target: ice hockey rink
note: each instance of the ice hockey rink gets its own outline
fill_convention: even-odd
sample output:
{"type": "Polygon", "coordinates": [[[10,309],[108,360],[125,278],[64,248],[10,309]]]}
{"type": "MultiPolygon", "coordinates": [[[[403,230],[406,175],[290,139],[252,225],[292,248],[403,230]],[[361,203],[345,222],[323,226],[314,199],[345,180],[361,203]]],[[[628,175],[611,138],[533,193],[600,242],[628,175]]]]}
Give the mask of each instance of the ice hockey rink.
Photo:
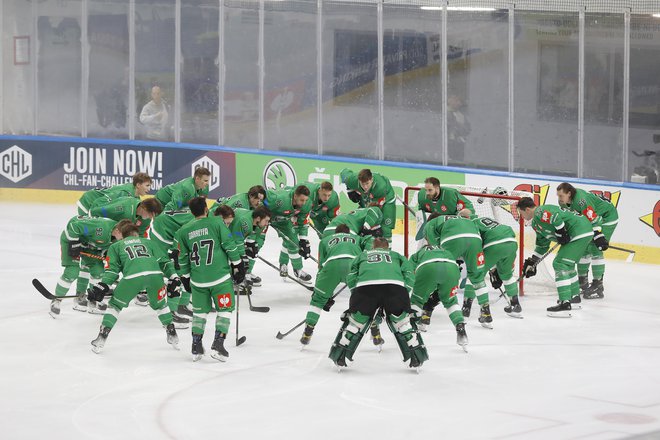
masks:
{"type": "MultiPolygon", "coordinates": [[[[380,354],[365,336],[350,367],[339,374],[326,355],[340,325],[339,314],[347,307],[348,293],[340,294],[332,311],[322,316],[310,345],[302,352],[298,341],[303,328],[278,341],[275,333],[288,330],[305,317],[310,293],[293,282],[284,283],[273,269],[259,262],[254,271],[264,279],[263,286],[254,289],[253,304],[272,307],[266,315],[248,311],[246,298],[241,298],[240,333],[248,338],[241,347],[234,347],[234,320],[228,339],[229,361],[221,364],[208,356],[193,364],[190,353],[190,330],[179,330],[180,351],[173,350],[165,341],[165,332],[151,309],[132,305],[123,311],[101,354],[93,354],[89,343],[97,334],[101,316],[74,311],[68,302],[57,321],[48,316],[49,302],[35,291],[30,282],[36,277],[52,290],[59,276],[59,235],[68,219],[77,213],[74,206],[0,203],[1,270],[3,291],[0,297],[0,437],[7,439],[57,438],[88,439],[357,439],[448,438],[475,439],[660,439],[660,304],[658,266],[609,261],[605,278],[606,299],[589,301],[568,320],[545,317],[545,308],[555,303],[553,296],[535,295],[523,297],[524,320],[506,317],[503,300],[493,306],[494,330],[483,329],[476,321],[478,309],[475,304],[467,328],[469,343],[467,355],[455,344],[455,332],[442,308],[437,308],[428,332],[423,334],[430,357],[418,374],[403,364],[392,334],[383,326],[384,347],[380,354]]],[[[280,244],[271,234],[260,255],[276,263],[280,244]]],[[[214,318],[209,318],[204,348],[210,350],[214,318]]],[[[305,269],[315,274],[312,261],[306,261],[305,269]]]]}

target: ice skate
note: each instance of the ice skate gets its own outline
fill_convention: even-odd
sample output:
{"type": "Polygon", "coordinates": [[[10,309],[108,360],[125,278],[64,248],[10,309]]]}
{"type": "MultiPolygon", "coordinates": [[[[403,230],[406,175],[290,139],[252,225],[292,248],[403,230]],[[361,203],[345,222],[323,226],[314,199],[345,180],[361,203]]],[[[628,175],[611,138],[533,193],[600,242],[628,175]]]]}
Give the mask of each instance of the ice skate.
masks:
{"type": "Polygon", "coordinates": [[[92,352],[93,350],[97,354],[101,352],[105,344],[107,338],[112,328],[101,326],[100,331],[96,339],[91,342],[92,348],[92,352]]]}
{"type": "Polygon", "coordinates": [[[431,316],[433,312],[432,310],[423,310],[420,317],[419,321],[417,325],[419,331],[423,332],[427,332],[427,328],[430,324],[431,320],[431,316]]]}
{"type": "Polygon", "coordinates": [[[300,342],[302,345],[301,349],[302,349],[307,345],[308,345],[310,341],[313,334],[314,328],[315,327],[308,324],[306,324],[302,337],[301,336],[300,342]]]}
{"type": "Polygon", "coordinates": [[[73,309],[79,311],[83,312],[87,312],[88,308],[88,301],[85,293],[79,293],[77,299],[76,297],[73,301],[73,309]]]}
{"type": "Polygon", "coordinates": [[[105,314],[107,310],[108,305],[104,302],[88,301],[88,305],[87,312],[91,314],[105,314]]]}
{"type": "Polygon", "coordinates": [[[457,323],[455,329],[456,327],[457,337],[457,343],[466,353],[467,351],[468,338],[465,329],[465,324],[463,323],[457,323]]]}
{"type": "Polygon", "coordinates": [[[175,327],[173,323],[171,323],[166,326],[167,341],[174,349],[179,350],[178,343],[179,345],[179,340],[175,327]]]}
{"type": "Polygon", "coordinates": [[[280,267],[280,276],[283,280],[285,282],[288,276],[288,264],[281,264],[280,267]]]}
{"type": "Polygon", "coordinates": [[[570,318],[572,309],[570,301],[558,301],[557,305],[547,308],[547,315],[550,317],[566,318],[570,318]]]}
{"type": "Polygon", "coordinates": [[[378,324],[374,321],[371,325],[370,329],[372,337],[372,341],[375,346],[377,346],[377,348],[379,352],[382,350],[382,346],[384,343],[378,324]]]}
{"type": "Polygon", "coordinates": [[[478,319],[479,323],[481,323],[482,327],[490,329],[494,329],[492,324],[493,320],[491,314],[490,309],[488,304],[485,304],[481,306],[480,312],[480,316],[478,319]]]}
{"type": "Polygon", "coordinates": [[[523,318],[521,314],[522,310],[519,300],[519,296],[516,295],[510,298],[510,304],[504,307],[504,310],[507,315],[516,318],[523,318]]]}
{"type": "Polygon", "coordinates": [[[462,309],[462,313],[464,317],[465,318],[469,318],[471,311],[472,304],[473,300],[473,298],[464,298],[462,309]]]}
{"type": "Polygon", "coordinates": [[[305,284],[311,284],[312,280],[311,276],[301,269],[302,270],[295,270],[294,268],[294,274],[296,278],[300,281],[305,284]]]}
{"type": "Polygon", "coordinates": [[[190,321],[188,318],[182,317],[177,314],[173,313],[172,316],[173,320],[173,324],[176,329],[186,329],[190,327],[190,321]]]}
{"type": "Polygon", "coordinates": [[[580,294],[576,294],[578,295],[573,296],[570,301],[572,310],[578,310],[582,309],[581,304],[582,301],[581,298],[580,294]]]}
{"type": "Polygon", "coordinates": [[[604,293],[603,280],[594,279],[589,287],[583,294],[584,299],[597,299],[604,298],[604,293]]]}
{"type": "Polygon", "coordinates": [[[51,301],[49,315],[53,318],[55,319],[59,317],[60,313],[61,300],[55,299],[51,301]]]}
{"type": "Polygon", "coordinates": [[[584,295],[587,290],[588,292],[589,287],[588,276],[579,276],[578,279],[580,291],[580,295],[584,295]]]}
{"type": "Polygon", "coordinates": [[[262,284],[262,279],[258,276],[255,275],[249,272],[246,276],[246,280],[247,280],[255,287],[260,287],[262,284]]]}
{"type": "Polygon", "coordinates": [[[192,310],[187,307],[183,305],[179,305],[176,311],[176,312],[173,313],[177,315],[181,318],[187,319],[188,320],[192,320],[193,314],[192,310]]]}
{"type": "Polygon", "coordinates": [[[148,296],[146,292],[139,292],[135,298],[134,303],[136,305],[143,306],[147,306],[149,303],[148,296]]]}
{"type": "Polygon", "coordinates": [[[226,338],[226,334],[216,330],[215,335],[214,341],[211,348],[211,352],[210,356],[215,359],[221,362],[225,362],[228,360],[229,354],[225,348],[224,343],[226,338]]]}
{"type": "Polygon", "coordinates": [[[194,334],[193,332],[192,339],[192,349],[193,361],[195,362],[201,359],[205,352],[202,342],[203,334],[194,334]]]}

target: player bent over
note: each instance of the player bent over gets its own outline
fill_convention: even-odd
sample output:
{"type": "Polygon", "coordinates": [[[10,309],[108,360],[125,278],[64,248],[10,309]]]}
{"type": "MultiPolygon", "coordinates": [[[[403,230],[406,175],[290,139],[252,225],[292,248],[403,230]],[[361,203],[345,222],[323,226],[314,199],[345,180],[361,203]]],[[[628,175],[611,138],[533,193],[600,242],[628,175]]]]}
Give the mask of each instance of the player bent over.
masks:
{"type": "Polygon", "coordinates": [[[172,319],[172,315],[166,303],[165,297],[179,295],[177,288],[181,283],[174,270],[173,264],[166,255],[153,245],[150,240],[139,236],[139,228],[133,224],[127,224],[122,227],[121,231],[123,239],[111,245],[106,258],[107,268],[100,283],[92,285],[88,291],[88,297],[90,301],[101,301],[109,291],[109,285],[118,280],[120,274],[124,275],[115,289],[102,322],[99,334],[91,343],[94,353],[100,353],[110,332],[116,323],[120,313],[140,291],[146,291],[149,298],[150,307],[156,312],[161,323],[166,328],[167,342],[177,349],[178,337],[172,319]],[[163,273],[169,280],[166,287],[163,282],[163,273]]]}
{"type": "MultiPolygon", "coordinates": [[[[98,313],[101,309],[97,307],[90,307],[86,297],[86,291],[89,280],[80,276],[81,268],[96,280],[100,280],[104,270],[102,256],[114,239],[122,239],[120,227],[131,222],[127,220],[118,223],[112,219],[77,216],[70,219],[60,237],[61,257],[61,265],[65,268],[55,288],[55,295],[59,297],[66,295],[72,284],[76,282],[76,290],[78,297],[74,299],[74,310],[92,313],[98,313]],[[87,255],[81,255],[81,252],[87,255]]],[[[49,314],[54,318],[60,315],[61,300],[56,299],[51,302],[49,314]]],[[[101,308],[106,307],[104,303],[101,308]]]]}
{"type": "MultiPolygon", "coordinates": [[[[501,224],[488,217],[472,218],[481,236],[486,268],[493,268],[489,272],[493,289],[499,289],[503,284],[509,303],[504,309],[505,313],[516,318],[521,318],[522,307],[520,306],[518,284],[514,278],[514,266],[518,249],[518,245],[514,231],[510,226],[501,224]]],[[[465,290],[465,298],[474,298],[474,288],[469,284],[465,290]]]]}
{"type": "Polygon", "coordinates": [[[525,260],[523,267],[523,275],[527,278],[536,275],[536,267],[542,255],[547,252],[551,242],[555,241],[559,243],[560,247],[553,262],[553,267],[555,271],[555,281],[559,298],[557,306],[547,308],[547,315],[553,317],[571,317],[571,310],[579,309],[581,300],[576,266],[578,261],[584,254],[593,236],[592,226],[587,217],[568,211],[561,210],[558,206],[548,205],[542,205],[537,207],[532,199],[528,197],[522,197],[518,203],[517,209],[526,221],[532,220],[531,224],[536,234],[536,247],[533,255],[525,260]]]}
{"type": "Polygon", "coordinates": [[[346,283],[346,278],[349,272],[351,264],[355,257],[360,254],[367,245],[371,237],[361,237],[351,233],[349,227],[343,223],[334,228],[335,233],[322,239],[319,245],[319,269],[306,318],[306,325],[300,341],[302,345],[309,345],[315,327],[318,322],[322,310],[329,311],[335,301],[330,299],[340,282],[346,283]]]}
{"type": "Polygon", "coordinates": [[[351,293],[349,308],[344,314],[342,319],[343,323],[328,355],[338,367],[347,367],[347,361],[353,361],[354,354],[362,338],[368,329],[376,311],[382,307],[386,315],[385,320],[395,337],[403,355],[403,362],[409,361],[410,368],[418,368],[429,358],[421,336],[411,315],[410,300],[408,294],[414,283],[414,275],[410,264],[407,259],[396,252],[389,250],[387,241],[384,237],[374,238],[373,249],[362,252],[353,262],[347,280],[351,293]]]}
{"type": "Polygon", "coordinates": [[[612,203],[590,192],[575,188],[569,183],[564,182],[557,187],[557,194],[561,207],[582,214],[591,222],[594,236],[587,249],[586,255],[582,257],[578,263],[578,278],[582,295],[586,299],[604,298],[603,278],[605,271],[605,260],[602,252],[609,248],[609,242],[618,223],[618,212],[612,203]],[[588,282],[588,274],[590,264],[593,278],[590,286],[588,282]]]}
{"type": "Polygon", "coordinates": [[[420,331],[426,331],[426,327],[430,324],[430,319],[435,306],[441,301],[447,312],[456,329],[458,345],[464,347],[468,342],[465,330],[464,318],[456,296],[460,275],[459,267],[451,253],[437,246],[427,245],[411,256],[410,261],[415,271],[415,279],[411,301],[412,308],[417,312],[420,317],[418,326],[420,331]]]}
{"type": "MultiPolygon", "coordinates": [[[[429,244],[440,246],[451,253],[455,260],[463,260],[466,266],[468,281],[474,288],[480,308],[480,316],[478,320],[483,327],[491,329],[493,320],[490,312],[488,294],[488,289],[484,281],[485,273],[485,259],[483,253],[481,236],[475,224],[469,219],[457,216],[441,216],[437,213],[432,213],[425,225],[424,234],[429,244]]],[[[471,298],[464,298],[463,311],[464,316],[468,318],[472,300],[471,298]]]]}
{"type": "Polygon", "coordinates": [[[215,335],[211,350],[211,357],[223,362],[230,356],[224,345],[234,307],[234,292],[233,283],[243,283],[246,271],[236,244],[228,228],[220,216],[207,217],[208,209],[204,196],[191,199],[188,206],[196,219],[181,227],[174,238],[179,252],[179,271],[184,287],[192,293],[193,314],[192,337],[192,349],[193,361],[198,361],[205,353],[202,341],[207,317],[212,308],[216,309],[215,335]]]}

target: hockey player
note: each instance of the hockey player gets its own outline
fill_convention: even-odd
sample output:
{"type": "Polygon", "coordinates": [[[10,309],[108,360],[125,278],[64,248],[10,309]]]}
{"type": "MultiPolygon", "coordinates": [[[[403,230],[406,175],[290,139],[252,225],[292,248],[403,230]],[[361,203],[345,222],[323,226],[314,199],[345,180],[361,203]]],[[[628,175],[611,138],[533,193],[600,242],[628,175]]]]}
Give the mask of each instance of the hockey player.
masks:
{"type": "Polygon", "coordinates": [[[161,203],[155,198],[149,198],[142,200],[130,197],[124,197],[108,202],[103,199],[98,199],[92,206],[89,211],[89,215],[93,217],[104,217],[119,221],[123,219],[127,219],[137,225],[140,231],[140,236],[145,236],[150,220],[161,213],[163,209],[161,203]]]}
{"type": "Polygon", "coordinates": [[[456,189],[445,186],[441,187],[439,179],[435,177],[427,177],[424,182],[424,190],[419,190],[417,198],[418,206],[420,211],[429,214],[436,212],[442,215],[458,215],[462,217],[468,218],[475,213],[474,207],[468,198],[464,196],[456,189]]]}
{"type": "Polygon", "coordinates": [[[155,196],[162,205],[165,210],[175,210],[185,208],[190,200],[195,197],[208,195],[209,191],[209,184],[211,173],[207,168],[199,167],[195,171],[192,177],[186,178],[178,182],[165,186],[158,191],[155,196]]]}
{"type": "Polygon", "coordinates": [[[603,278],[605,270],[605,263],[603,252],[608,249],[611,238],[618,223],[618,212],[612,203],[590,192],[575,188],[569,183],[564,182],[557,187],[557,191],[560,207],[582,214],[591,222],[594,236],[592,241],[589,245],[585,254],[578,263],[578,279],[582,295],[585,299],[604,298],[603,278]],[[588,272],[591,263],[593,279],[589,287],[588,272]]]}
{"type": "Polygon", "coordinates": [[[172,315],[166,304],[165,297],[179,295],[178,287],[181,283],[174,270],[173,265],[167,256],[163,253],[148,239],[139,236],[139,230],[137,226],[132,224],[127,224],[121,228],[123,239],[110,246],[106,259],[107,268],[100,283],[92,285],[88,291],[88,300],[93,301],[102,301],[104,297],[109,291],[109,286],[119,279],[119,274],[123,275],[116,288],[109,302],[107,311],[104,315],[98,336],[91,342],[93,351],[98,354],[103,348],[110,332],[116,323],[120,312],[128,305],[138,292],[145,290],[148,295],[151,308],[156,312],[161,323],[166,328],[167,342],[177,349],[178,337],[172,319],[172,315]],[[163,274],[169,279],[166,287],[163,282],[163,274]]]}
{"type": "Polygon", "coordinates": [[[348,169],[343,169],[340,173],[341,181],[346,185],[348,192],[348,197],[362,208],[373,206],[380,208],[383,215],[383,221],[382,225],[383,235],[387,240],[391,242],[392,232],[395,226],[396,218],[395,194],[389,179],[378,173],[372,173],[370,169],[363,169],[357,174],[348,169]]]}
{"type": "Polygon", "coordinates": [[[383,220],[382,211],[375,207],[357,209],[346,214],[341,214],[334,218],[325,229],[323,233],[323,238],[335,233],[335,228],[342,223],[348,226],[350,233],[363,236],[370,235],[376,237],[383,235],[381,224],[383,220]]]}
{"type": "Polygon", "coordinates": [[[468,342],[463,316],[456,297],[460,276],[460,270],[452,254],[438,246],[427,245],[418,251],[410,257],[410,263],[414,269],[415,279],[411,301],[412,307],[420,317],[419,322],[419,330],[426,331],[426,327],[430,324],[430,319],[434,308],[438,303],[442,302],[457,333],[457,344],[462,347],[466,346],[468,342]]]}
{"type": "Polygon", "coordinates": [[[335,301],[330,299],[338,285],[345,282],[353,259],[365,249],[370,242],[371,237],[360,237],[351,233],[349,227],[345,224],[340,224],[335,229],[334,234],[325,236],[319,244],[319,269],[306,318],[306,326],[300,341],[304,345],[309,344],[315,327],[319,319],[322,310],[329,311],[335,301]]]}
{"type": "MultiPolygon", "coordinates": [[[[250,188],[247,193],[239,193],[227,198],[218,198],[209,211],[210,213],[214,213],[217,208],[222,205],[227,205],[233,209],[244,208],[254,210],[258,207],[263,205],[263,201],[266,196],[266,191],[262,185],[255,185],[250,188]]],[[[262,279],[258,276],[252,273],[255,262],[254,258],[250,258],[250,266],[246,278],[250,285],[257,287],[261,286],[262,279]]],[[[263,228],[260,233],[254,235],[254,249],[258,249],[262,248],[265,242],[266,232],[267,228],[263,228]]]]}
{"type": "MultiPolygon", "coordinates": [[[[263,234],[271,219],[271,212],[264,206],[260,206],[252,210],[240,208],[233,209],[226,205],[220,205],[215,210],[214,215],[222,217],[230,230],[232,237],[237,244],[239,253],[248,271],[257,255],[259,250],[258,241],[258,237],[263,234]]],[[[246,273],[246,282],[240,287],[251,290],[252,284],[248,279],[246,273]]]]}
{"type": "Polygon", "coordinates": [[[104,203],[108,203],[113,200],[123,197],[131,197],[140,198],[148,194],[151,190],[152,180],[148,174],[141,172],[137,172],[133,177],[131,183],[116,185],[109,188],[99,188],[86,191],[82,196],[77,203],[79,215],[89,215],[89,210],[93,203],[98,199],[105,199],[104,203]]]}
{"type": "Polygon", "coordinates": [[[593,230],[590,221],[584,216],[572,212],[561,210],[558,206],[548,205],[542,205],[537,207],[532,199],[528,197],[524,197],[519,200],[517,208],[525,220],[530,221],[533,228],[536,233],[536,247],[533,255],[525,260],[523,267],[523,273],[526,278],[536,275],[536,267],[543,254],[548,251],[551,242],[555,241],[559,243],[560,247],[553,262],[553,267],[555,271],[555,279],[559,298],[558,305],[547,308],[548,317],[571,317],[571,310],[580,307],[580,293],[576,267],[577,262],[584,254],[593,237],[593,230]]]}
{"type": "Polygon", "coordinates": [[[294,188],[285,188],[280,190],[268,191],[264,204],[272,213],[271,224],[283,241],[279,259],[280,269],[280,276],[285,280],[288,274],[288,262],[290,258],[295,276],[301,282],[309,284],[312,276],[302,270],[302,257],[306,259],[310,257],[311,251],[308,235],[308,216],[312,205],[309,189],[303,185],[294,188]]]}
{"type": "MultiPolygon", "coordinates": [[[[483,327],[492,328],[492,318],[489,306],[488,289],[484,281],[485,273],[485,261],[482,246],[481,236],[475,224],[469,219],[457,216],[442,216],[436,212],[431,214],[424,228],[424,234],[428,244],[440,246],[451,253],[455,260],[464,260],[466,267],[468,280],[474,287],[478,302],[481,307],[479,321],[483,327]]],[[[469,306],[465,314],[465,309],[467,298],[464,298],[464,316],[469,316],[469,306]]]]}
{"type": "Polygon", "coordinates": [[[338,215],[340,207],[339,202],[339,198],[336,192],[334,191],[333,186],[330,182],[325,181],[321,183],[303,183],[310,191],[310,198],[312,202],[310,213],[310,217],[316,230],[321,234],[319,237],[320,239],[324,230],[332,220],[338,215]]]}
{"type": "MultiPolygon", "coordinates": [[[[499,289],[503,284],[508,298],[508,305],[503,309],[509,316],[520,318],[522,310],[519,299],[518,284],[514,278],[514,266],[517,255],[518,247],[515,233],[510,226],[501,224],[489,217],[474,217],[472,220],[477,227],[481,236],[486,269],[492,268],[489,272],[493,289],[499,289]]],[[[473,286],[469,283],[465,288],[465,296],[469,302],[466,308],[469,310],[475,294],[473,286]]]]}
{"type": "MultiPolygon", "coordinates": [[[[84,216],[76,216],[70,219],[60,237],[61,263],[64,269],[55,289],[55,296],[65,296],[73,282],[77,280],[76,292],[79,297],[74,299],[74,310],[93,313],[103,313],[104,304],[100,309],[89,304],[86,297],[86,291],[89,279],[80,276],[81,268],[95,280],[99,280],[103,274],[104,268],[102,260],[103,254],[114,239],[122,239],[120,227],[131,222],[127,220],[119,223],[111,219],[101,218],[92,218],[84,216]],[[80,256],[84,246],[85,256],[80,256]]],[[[50,315],[54,318],[60,315],[61,300],[55,300],[50,303],[50,315]]]]}
{"type": "MultiPolygon", "coordinates": [[[[178,266],[178,255],[173,248],[174,238],[175,234],[181,227],[194,219],[194,217],[188,208],[182,210],[166,211],[154,218],[148,231],[148,237],[159,250],[172,258],[176,269],[178,266]]],[[[187,328],[192,318],[192,309],[188,307],[190,302],[190,293],[184,289],[180,296],[169,296],[167,302],[173,315],[174,323],[177,328],[187,328]]],[[[145,306],[149,303],[146,294],[140,293],[136,298],[136,304],[145,306]]]]}
{"type": "Polygon", "coordinates": [[[266,195],[266,191],[264,187],[260,185],[255,185],[250,188],[247,193],[238,193],[230,197],[221,197],[216,200],[210,209],[210,212],[214,212],[217,207],[221,205],[227,205],[233,209],[242,208],[253,210],[262,205],[266,195]]]}
{"type": "Polygon", "coordinates": [[[351,290],[349,308],[342,318],[343,324],[336,337],[329,354],[330,359],[339,367],[347,367],[347,361],[353,361],[353,356],[364,334],[369,328],[375,313],[381,306],[384,310],[388,326],[393,333],[402,352],[404,362],[409,361],[410,368],[418,368],[429,358],[421,336],[417,329],[416,323],[411,318],[409,293],[414,283],[414,276],[410,263],[401,255],[388,249],[387,240],[383,237],[374,239],[372,250],[365,251],[353,260],[347,279],[348,286],[351,290]]]}
{"type": "Polygon", "coordinates": [[[245,268],[231,233],[221,218],[216,216],[207,217],[208,209],[205,197],[196,197],[189,201],[190,210],[196,218],[182,227],[176,234],[175,243],[179,251],[179,274],[185,289],[191,291],[193,307],[192,348],[193,362],[201,359],[205,352],[202,341],[208,314],[212,309],[216,309],[215,335],[211,350],[211,357],[223,362],[227,360],[229,355],[224,345],[234,307],[234,289],[232,283],[239,284],[243,282],[245,275],[245,268]]]}

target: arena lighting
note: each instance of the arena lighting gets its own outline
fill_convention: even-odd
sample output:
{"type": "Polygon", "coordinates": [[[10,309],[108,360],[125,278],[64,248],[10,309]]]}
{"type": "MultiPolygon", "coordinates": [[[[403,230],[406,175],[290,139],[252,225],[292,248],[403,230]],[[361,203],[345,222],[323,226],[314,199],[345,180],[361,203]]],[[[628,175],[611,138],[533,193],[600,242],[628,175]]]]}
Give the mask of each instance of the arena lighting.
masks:
{"type": "MultiPolygon", "coordinates": [[[[483,7],[447,7],[447,11],[454,11],[477,12],[488,12],[495,11],[497,8],[483,7]]],[[[434,11],[441,10],[444,8],[437,6],[421,6],[420,9],[425,10],[430,10],[434,11]]]]}
{"type": "Polygon", "coordinates": [[[656,18],[660,18],[660,13],[656,13],[654,14],[651,15],[656,18]]]}

